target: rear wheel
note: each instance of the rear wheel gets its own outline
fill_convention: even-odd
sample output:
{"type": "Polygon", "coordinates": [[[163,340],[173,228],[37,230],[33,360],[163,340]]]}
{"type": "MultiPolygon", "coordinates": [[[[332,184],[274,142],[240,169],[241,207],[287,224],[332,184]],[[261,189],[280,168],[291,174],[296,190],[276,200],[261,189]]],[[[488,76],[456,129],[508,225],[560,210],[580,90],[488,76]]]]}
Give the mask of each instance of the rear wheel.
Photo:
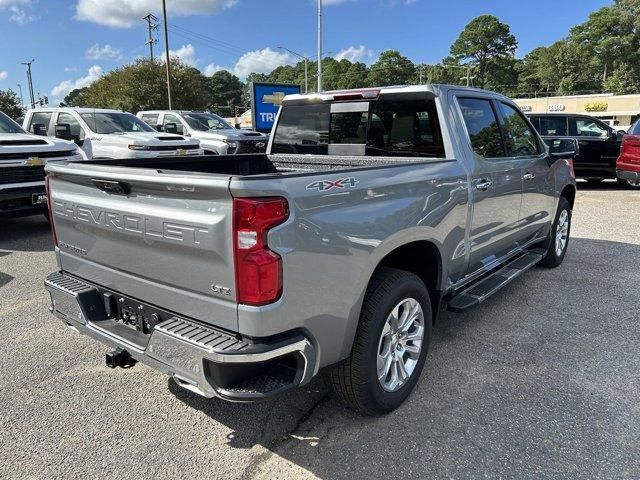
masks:
{"type": "Polygon", "coordinates": [[[554,223],[552,227],[551,235],[547,251],[540,264],[545,267],[550,268],[558,267],[563,261],[568,247],[570,234],[572,213],[570,204],[566,198],[561,197],[559,201],[558,209],[554,223]]]}
{"type": "Polygon", "coordinates": [[[628,189],[635,190],[640,189],[640,180],[631,180],[619,178],[617,180],[619,185],[626,189],[628,189]]]}
{"type": "Polygon", "coordinates": [[[331,373],[331,381],[335,394],[342,402],[364,414],[380,414],[392,411],[402,404],[414,388],[424,365],[431,336],[432,316],[428,290],[419,277],[408,272],[389,268],[381,268],[376,272],[366,293],[359,324],[351,355],[346,361],[334,367],[331,373]]]}

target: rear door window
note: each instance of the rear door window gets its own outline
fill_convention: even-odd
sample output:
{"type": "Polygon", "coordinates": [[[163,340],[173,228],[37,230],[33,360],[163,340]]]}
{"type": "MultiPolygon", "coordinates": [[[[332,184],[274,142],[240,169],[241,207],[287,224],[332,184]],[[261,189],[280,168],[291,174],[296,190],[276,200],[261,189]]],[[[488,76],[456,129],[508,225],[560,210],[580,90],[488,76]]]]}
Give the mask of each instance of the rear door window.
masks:
{"type": "Polygon", "coordinates": [[[499,126],[497,116],[490,100],[477,98],[459,98],[458,100],[469,136],[470,142],[475,153],[485,158],[498,158],[505,157],[505,153],[502,136],[499,126]]]}
{"type": "Polygon", "coordinates": [[[41,124],[45,126],[48,132],[51,125],[51,121],[53,116],[53,112],[34,112],[31,117],[29,125],[28,131],[34,133],[33,126],[37,124],[41,124]]]}
{"type": "Polygon", "coordinates": [[[158,124],[159,116],[159,114],[142,114],[141,117],[142,120],[153,128],[156,129],[158,124]]]}
{"type": "Polygon", "coordinates": [[[539,127],[539,133],[544,136],[568,136],[567,116],[548,116],[546,117],[539,117],[540,126],[539,127]]]}

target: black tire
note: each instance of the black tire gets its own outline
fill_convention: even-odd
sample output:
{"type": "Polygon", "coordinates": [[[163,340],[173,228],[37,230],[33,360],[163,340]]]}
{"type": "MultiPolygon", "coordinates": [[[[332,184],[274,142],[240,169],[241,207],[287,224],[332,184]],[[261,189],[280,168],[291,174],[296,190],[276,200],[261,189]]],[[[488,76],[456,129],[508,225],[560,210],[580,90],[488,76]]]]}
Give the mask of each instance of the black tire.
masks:
{"type": "Polygon", "coordinates": [[[640,190],[640,182],[636,183],[637,184],[632,183],[628,180],[627,179],[617,178],[617,181],[619,185],[623,188],[631,190],[640,190]]]}
{"type": "Polygon", "coordinates": [[[570,234],[572,214],[571,206],[566,198],[561,197],[559,201],[558,208],[554,222],[550,234],[547,251],[540,264],[542,266],[548,268],[556,268],[562,263],[566,254],[570,239],[570,234]],[[559,254],[556,249],[556,243],[559,232],[558,231],[558,224],[563,213],[563,212],[567,212],[568,227],[566,233],[566,242],[561,253],[559,254]]]}
{"type": "Polygon", "coordinates": [[[431,304],[428,290],[420,278],[410,272],[389,268],[380,268],[375,272],[366,293],[350,358],[332,368],[330,378],[335,395],[347,406],[367,415],[383,414],[392,411],[401,405],[411,393],[419,378],[426,359],[432,328],[432,317],[431,304]],[[420,304],[423,314],[424,331],[421,348],[413,370],[402,386],[396,391],[386,391],[378,380],[377,367],[378,351],[382,334],[389,314],[402,301],[409,298],[414,299],[420,304]]]}

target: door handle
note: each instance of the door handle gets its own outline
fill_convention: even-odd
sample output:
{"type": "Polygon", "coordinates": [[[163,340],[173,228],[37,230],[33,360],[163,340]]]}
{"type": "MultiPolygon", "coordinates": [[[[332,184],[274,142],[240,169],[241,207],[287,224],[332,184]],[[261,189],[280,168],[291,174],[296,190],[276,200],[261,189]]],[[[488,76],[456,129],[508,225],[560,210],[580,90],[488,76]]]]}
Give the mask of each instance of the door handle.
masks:
{"type": "Polygon", "coordinates": [[[522,177],[523,180],[532,180],[536,177],[535,176],[533,173],[529,172],[526,172],[522,177]]]}
{"type": "Polygon", "coordinates": [[[475,191],[476,190],[485,191],[489,189],[493,184],[492,181],[483,179],[484,180],[479,180],[474,186],[475,191]]]}

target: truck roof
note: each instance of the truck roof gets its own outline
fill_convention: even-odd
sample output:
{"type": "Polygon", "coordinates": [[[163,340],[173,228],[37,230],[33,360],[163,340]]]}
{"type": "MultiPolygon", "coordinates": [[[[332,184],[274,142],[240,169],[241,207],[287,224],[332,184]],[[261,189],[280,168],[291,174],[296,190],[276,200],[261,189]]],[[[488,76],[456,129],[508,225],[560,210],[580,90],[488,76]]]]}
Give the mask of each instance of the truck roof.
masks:
{"type": "Polygon", "coordinates": [[[286,96],[282,103],[298,102],[311,99],[324,101],[341,100],[340,96],[345,100],[357,100],[358,98],[353,96],[362,94],[362,100],[372,99],[388,95],[430,93],[434,96],[441,96],[450,90],[463,91],[467,91],[471,93],[481,93],[488,94],[507,99],[504,95],[478,88],[444,84],[426,84],[422,85],[404,85],[342,90],[326,91],[321,93],[297,94],[286,96]]]}
{"type": "Polygon", "coordinates": [[[115,109],[88,108],[70,107],[39,107],[37,108],[29,109],[28,112],[49,111],[57,111],[59,112],[72,111],[76,112],[80,114],[85,113],[129,113],[124,111],[115,109]]]}

